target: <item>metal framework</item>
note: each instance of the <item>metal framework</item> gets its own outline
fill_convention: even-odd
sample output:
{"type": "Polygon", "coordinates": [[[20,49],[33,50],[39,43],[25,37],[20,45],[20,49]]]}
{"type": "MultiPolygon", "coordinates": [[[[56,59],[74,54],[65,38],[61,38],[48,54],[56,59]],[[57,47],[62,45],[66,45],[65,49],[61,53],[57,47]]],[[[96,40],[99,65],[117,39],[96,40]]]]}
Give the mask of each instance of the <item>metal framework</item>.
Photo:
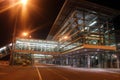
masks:
{"type": "Polygon", "coordinates": [[[120,58],[119,60],[120,55],[117,55],[116,52],[117,51],[115,39],[115,32],[114,34],[115,29],[113,24],[112,23],[112,19],[116,16],[120,14],[120,11],[115,10],[102,6],[83,0],[66,0],[54,23],[50,32],[47,38],[48,40],[52,40],[51,39],[59,42],[61,46],[60,49],[60,50],[62,53],[62,55],[58,56],[55,58],[54,59],[54,63],[62,65],[72,65],[82,67],[90,67],[109,68],[119,68],[120,64],[120,58]]]}

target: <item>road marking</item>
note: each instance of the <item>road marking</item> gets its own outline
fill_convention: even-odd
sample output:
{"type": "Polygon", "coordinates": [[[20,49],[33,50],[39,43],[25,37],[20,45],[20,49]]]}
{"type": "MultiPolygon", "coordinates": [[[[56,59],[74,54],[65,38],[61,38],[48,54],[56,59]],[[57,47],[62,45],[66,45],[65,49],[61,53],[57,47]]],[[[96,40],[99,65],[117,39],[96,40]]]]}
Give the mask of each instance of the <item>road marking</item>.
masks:
{"type": "Polygon", "coordinates": [[[62,75],[58,74],[58,73],[51,70],[51,69],[48,68],[46,69],[56,74],[66,80],[70,80],[62,75]]]}
{"type": "Polygon", "coordinates": [[[38,68],[38,67],[35,66],[37,72],[39,77],[39,80],[42,80],[42,77],[38,68]]]}

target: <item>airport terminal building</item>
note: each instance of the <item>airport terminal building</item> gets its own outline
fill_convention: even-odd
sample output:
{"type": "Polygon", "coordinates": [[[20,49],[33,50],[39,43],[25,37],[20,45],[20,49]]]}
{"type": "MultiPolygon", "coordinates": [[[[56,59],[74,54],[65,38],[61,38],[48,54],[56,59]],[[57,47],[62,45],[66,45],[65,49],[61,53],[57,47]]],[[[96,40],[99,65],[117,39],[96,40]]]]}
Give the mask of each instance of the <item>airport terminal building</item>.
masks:
{"type": "Polygon", "coordinates": [[[24,62],[29,64],[40,63],[45,63],[61,65],[68,65],[77,67],[90,68],[120,68],[120,53],[119,49],[120,45],[116,42],[115,31],[115,27],[113,24],[113,18],[120,14],[120,12],[119,11],[108,8],[92,3],[82,0],[66,0],[63,5],[54,23],[48,36],[46,40],[27,39],[17,38],[16,39],[12,56],[12,60],[14,64],[22,64],[21,62],[25,61],[24,62]]]}
{"type": "Polygon", "coordinates": [[[81,67],[86,67],[105,68],[119,68],[120,66],[120,53],[118,49],[119,45],[118,44],[120,43],[116,43],[115,32],[115,27],[117,26],[114,26],[112,21],[114,17],[120,14],[120,12],[112,9],[101,6],[81,0],[67,0],[64,4],[54,23],[52,28],[47,39],[51,39],[59,42],[61,46],[59,50],[63,52],[60,58],[59,56],[60,64],[71,65],[81,67]]]}

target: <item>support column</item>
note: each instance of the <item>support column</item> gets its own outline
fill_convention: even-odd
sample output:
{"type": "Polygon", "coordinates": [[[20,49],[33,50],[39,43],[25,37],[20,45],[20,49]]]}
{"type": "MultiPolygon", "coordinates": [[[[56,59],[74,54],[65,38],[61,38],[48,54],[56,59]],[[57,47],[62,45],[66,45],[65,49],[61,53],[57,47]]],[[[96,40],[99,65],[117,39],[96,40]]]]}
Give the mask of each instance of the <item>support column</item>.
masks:
{"type": "Polygon", "coordinates": [[[88,54],[87,59],[88,68],[90,68],[90,54],[89,56],[88,54]]]}
{"type": "Polygon", "coordinates": [[[34,65],[34,56],[35,55],[31,54],[32,62],[31,60],[31,65],[34,65]]]}
{"type": "Polygon", "coordinates": [[[74,57],[70,56],[70,65],[73,66],[73,58],[74,57]]]}
{"type": "Polygon", "coordinates": [[[112,54],[110,54],[110,68],[113,68],[113,63],[112,54]]]}
{"type": "Polygon", "coordinates": [[[117,58],[117,68],[120,68],[120,57],[118,53],[117,58]]]}
{"type": "Polygon", "coordinates": [[[103,64],[102,58],[102,54],[100,53],[99,52],[97,57],[98,59],[98,68],[102,68],[102,62],[103,64]]]}
{"type": "Polygon", "coordinates": [[[104,68],[107,68],[107,53],[104,53],[104,68]]]}
{"type": "Polygon", "coordinates": [[[67,56],[66,59],[66,65],[70,64],[69,63],[68,60],[69,60],[67,56]]]}

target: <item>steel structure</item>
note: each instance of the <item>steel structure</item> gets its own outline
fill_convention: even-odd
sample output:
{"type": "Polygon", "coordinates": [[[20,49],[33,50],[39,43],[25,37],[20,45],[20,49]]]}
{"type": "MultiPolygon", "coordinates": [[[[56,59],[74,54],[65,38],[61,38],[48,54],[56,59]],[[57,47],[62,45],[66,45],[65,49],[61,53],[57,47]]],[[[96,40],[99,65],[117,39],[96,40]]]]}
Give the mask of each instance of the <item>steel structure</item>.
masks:
{"type": "Polygon", "coordinates": [[[112,19],[116,16],[120,14],[120,11],[114,10],[109,8],[85,1],[86,0],[66,0],[54,23],[50,32],[47,38],[48,40],[52,40],[51,39],[59,42],[61,46],[60,48],[61,54],[59,57],[58,55],[56,59],[55,57],[55,62],[56,64],[65,65],[70,65],[82,67],[87,67],[106,68],[119,68],[120,66],[120,56],[119,52],[117,53],[116,43],[115,34],[115,30],[114,26],[112,22],[112,19]]]}

